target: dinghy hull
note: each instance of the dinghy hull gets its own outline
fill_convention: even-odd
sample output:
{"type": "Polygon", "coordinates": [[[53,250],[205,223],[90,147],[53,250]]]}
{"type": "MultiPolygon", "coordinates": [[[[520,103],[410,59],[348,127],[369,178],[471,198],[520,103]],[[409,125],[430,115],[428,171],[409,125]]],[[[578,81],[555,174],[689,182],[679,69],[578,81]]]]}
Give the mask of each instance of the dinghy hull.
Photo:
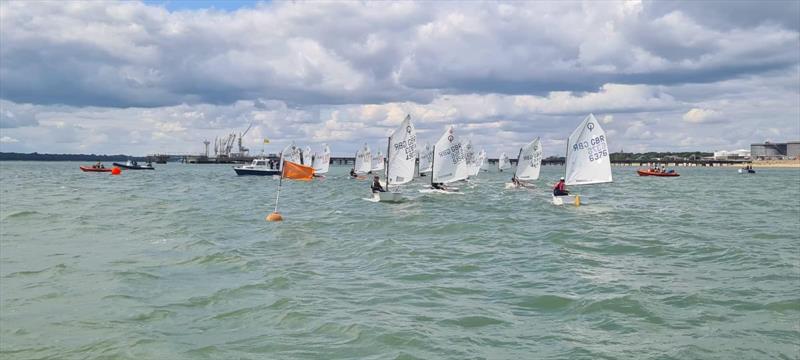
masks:
{"type": "Polygon", "coordinates": [[[571,205],[580,206],[581,202],[580,197],[579,195],[564,195],[562,196],[553,196],[552,200],[554,205],[571,205]]]}
{"type": "Polygon", "coordinates": [[[395,203],[403,202],[407,199],[400,193],[390,192],[378,192],[373,194],[373,198],[380,202],[384,202],[395,203]]]}

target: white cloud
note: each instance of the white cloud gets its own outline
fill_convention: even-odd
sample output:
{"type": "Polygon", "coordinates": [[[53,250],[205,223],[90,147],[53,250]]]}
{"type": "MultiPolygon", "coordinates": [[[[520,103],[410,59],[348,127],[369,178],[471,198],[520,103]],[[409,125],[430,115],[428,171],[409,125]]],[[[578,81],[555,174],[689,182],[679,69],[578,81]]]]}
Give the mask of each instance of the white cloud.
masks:
{"type": "Polygon", "coordinates": [[[244,145],[259,149],[261,138],[268,136],[276,147],[286,142],[330,142],[335,154],[347,154],[363,141],[378,142],[409,113],[417,123],[422,140],[435,137],[445,124],[457,124],[480,145],[492,149],[515,146],[541,135],[546,148],[561,149],[563,138],[586,113],[595,112],[609,131],[611,140],[628,150],[713,146],[721,140],[736,149],[771,133],[763,129],[775,129],[781,134],[798,134],[800,111],[799,7],[790,2],[771,4],[769,9],[756,3],[576,2],[453,3],[445,2],[329,2],[317,3],[269,2],[231,12],[195,10],[173,11],[136,2],[0,2],[0,59],[0,127],[9,138],[25,139],[24,143],[7,143],[4,149],[29,147],[34,151],[76,151],[144,154],[151,152],[200,152],[203,138],[212,140],[255,124],[244,145]],[[714,135],[701,125],[715,123],[714,135]]]}
{"type": "Polygon", "coordinates": [[[16,139],[8,136],[3,136],[1,137],[0,138],[0,143],[4,143],[8,144],[13,143],[17,143],[20,141],[16,139]]]}
{"type": "Polygon", "coordinates": [[[722,114],[718,110],[709,109],[693,108],[688,111],[682,116],[683,120],[689,123],[699,124],[700,123],[706,123],[716,121],[720,119],[722,114]]]}

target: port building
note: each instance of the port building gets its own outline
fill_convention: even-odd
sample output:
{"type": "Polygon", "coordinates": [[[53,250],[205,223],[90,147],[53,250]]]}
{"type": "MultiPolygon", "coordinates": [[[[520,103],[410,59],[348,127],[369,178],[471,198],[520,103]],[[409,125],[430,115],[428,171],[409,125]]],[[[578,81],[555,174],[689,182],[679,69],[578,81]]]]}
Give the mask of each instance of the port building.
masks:
{"type": "Polygon", "coordinates": [[[770,160],[793,159],[800,159],[800,141],[789,141],[791,142],[779,143],[768,142],[751,144],[751,151],[750,149],[751,157],[755,160],[770,160]]]}

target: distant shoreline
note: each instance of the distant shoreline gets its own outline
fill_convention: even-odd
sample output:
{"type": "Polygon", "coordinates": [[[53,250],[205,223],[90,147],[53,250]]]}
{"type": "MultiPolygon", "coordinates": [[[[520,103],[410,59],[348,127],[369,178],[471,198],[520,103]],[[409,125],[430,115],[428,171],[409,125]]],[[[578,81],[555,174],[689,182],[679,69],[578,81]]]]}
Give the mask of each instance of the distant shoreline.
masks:
{"type": "Polygon", "coordinates": [[[123,154],[109,155],[85,154],[54,154],[26,153],[0,152],[0,161],[76,161],[107,162],[112,161],[123,162],[129,160],[143,161],[147,159],[147,157],[132,156],[123,154]]]}

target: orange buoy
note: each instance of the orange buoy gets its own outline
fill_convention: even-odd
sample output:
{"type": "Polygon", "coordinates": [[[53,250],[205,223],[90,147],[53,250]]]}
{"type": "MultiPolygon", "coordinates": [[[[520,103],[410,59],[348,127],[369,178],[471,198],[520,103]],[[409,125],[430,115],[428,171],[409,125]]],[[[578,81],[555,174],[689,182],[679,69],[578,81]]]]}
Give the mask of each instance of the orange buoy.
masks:
{"type": "Polygon", "coordinates": [[[114,167],[111,172],[111,175],[120,175],[121,173],[121,169],[118,167],[114,167]]]}
{"type": "Polygon", "coordinates": [[[266,221],[270,222],[274,222],[281,221],[283,220],[281,215],[277,212],[273,212],[266,217],[266,221]]]}

